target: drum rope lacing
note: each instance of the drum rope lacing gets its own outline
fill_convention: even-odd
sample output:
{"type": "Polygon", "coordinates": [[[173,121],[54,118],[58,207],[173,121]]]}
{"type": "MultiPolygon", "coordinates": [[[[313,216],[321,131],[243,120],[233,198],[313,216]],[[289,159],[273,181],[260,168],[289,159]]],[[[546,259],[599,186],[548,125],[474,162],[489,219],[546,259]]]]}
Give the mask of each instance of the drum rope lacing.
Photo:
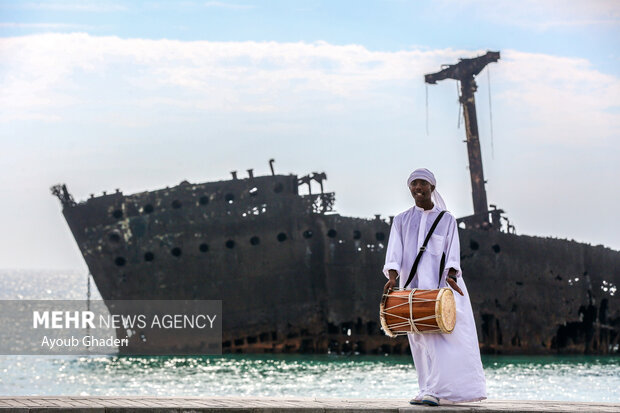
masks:
{"type": "MultiPolygon", "coordinates": [[[[418,297],[414,297],[414,294],[417,289],[412,289],[406,297],[402,296],[396,298],[407,299],[407,301],[384,309],[381,313],[383,315],[389,315],[393,317],[401,319],[405,321],[388,325],[389,329],[394,329],[407,326],[409,325],[415,333],[429,333],[441,331],[441,329],[436,325],[428,324],[419,322],[426,320],[437,319],[442,315],[434,314],[429,316],[417,318],[416,319],[400,316],[396,314],[389,313],[388,310],[404,306],[409,306],[409,315],[413,315],[413,302],[439,302],[439,296],[434,299],[430,299],[418,297]],[[421,326],[435,328],[432,330],[428,330],[420,331],[416,323],[421,326]]],[[[407,332],[397,331],[399,332],[392,332],[397,335],[402,334],[407,334],[407,332]]],[[[386,298],[390,294],[383,294],[386,298]]]]}

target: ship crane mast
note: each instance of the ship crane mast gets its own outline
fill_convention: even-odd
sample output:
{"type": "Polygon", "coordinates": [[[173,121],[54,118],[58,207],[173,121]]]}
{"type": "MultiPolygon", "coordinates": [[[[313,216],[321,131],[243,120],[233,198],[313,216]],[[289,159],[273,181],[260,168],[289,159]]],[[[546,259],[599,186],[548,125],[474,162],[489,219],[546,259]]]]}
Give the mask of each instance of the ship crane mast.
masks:
{"type": "Polygon", "coordinates": [[[493,216],[492,224],[489,220],[489,213],[482,162],[474,94],[477,89],[475,78],[489,63],[496,62],[500,59],[500,53],[488,51],[485,55],[469,59],[460,59],[459,63],[448,66],[439,72],[425,75],[425,83],[432,84],[445,79],[455,79],[460,82],[461,95],[459,104],[462,104],[465,123],[469,163],[474,211],[474,215],[462,219],[468,227],[488,228],[493,227],[499,228],[500,223],[498,210],[490,211],[493,216]]]}

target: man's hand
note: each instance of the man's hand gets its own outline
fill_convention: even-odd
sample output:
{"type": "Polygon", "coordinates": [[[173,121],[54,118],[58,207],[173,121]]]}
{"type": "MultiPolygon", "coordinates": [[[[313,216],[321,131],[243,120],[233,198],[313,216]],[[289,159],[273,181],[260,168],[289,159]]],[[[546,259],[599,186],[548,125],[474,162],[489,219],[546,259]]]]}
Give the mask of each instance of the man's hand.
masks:
{"type": "Polygon", "coordinates": [[[457,282],[450,278],[448,278],[447,281],[448,285],[453,289],[463,296],[464,295],[462,291],[458,285],[457,286],[457,282]]]}
{"type": "Polygon", "coordinates": [[[384,294],[388,293],[391,290],[396,287],[396,280],[390,278],[385,285],[383,290],[384,294]]]}
{"type": "Polygon", "coordinates": [[[383,293],[385,294],[396,287],[397,285],[397,279],[398,273],[394,270],[389,270],[389,279],[385,285],[384,288],[383,293]]]}
{"type": "Polygon", "coordinates": [[[457,272],[454,268],[450,268],[447,277],[447,283],[450,287],[461,295],[463,296],[464,295],[462,291],[455,280],[449,277],[452,276],[456,276],[457,272]]]}

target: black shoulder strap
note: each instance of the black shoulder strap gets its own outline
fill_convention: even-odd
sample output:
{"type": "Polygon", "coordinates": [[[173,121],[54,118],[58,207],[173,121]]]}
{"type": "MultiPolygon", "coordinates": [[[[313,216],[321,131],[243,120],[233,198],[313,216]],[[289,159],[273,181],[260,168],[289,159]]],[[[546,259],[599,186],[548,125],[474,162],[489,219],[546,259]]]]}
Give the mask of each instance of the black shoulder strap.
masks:
{"type": "Polygon", "coordinates": [[[433,223],[425,239],[423,244],[418,253],[416,257],[408,278],[403,288],[407,288],[407,287],[413,279],[416,273],[419,262],[424,251],[425,251],[431,236],[436,228],[439,222],[445,213],[445,210],[440,212],[440,213],[433,223]]]}
{"type": "Polygon", "coordinates": [[[441,282],[442,275],[444,271],[445,267],[445,263],[446,257],[445,253],[442,253],[442,257],[440,262],[439,277],[438,282],[437,289],[439,289],[441,282]]]}

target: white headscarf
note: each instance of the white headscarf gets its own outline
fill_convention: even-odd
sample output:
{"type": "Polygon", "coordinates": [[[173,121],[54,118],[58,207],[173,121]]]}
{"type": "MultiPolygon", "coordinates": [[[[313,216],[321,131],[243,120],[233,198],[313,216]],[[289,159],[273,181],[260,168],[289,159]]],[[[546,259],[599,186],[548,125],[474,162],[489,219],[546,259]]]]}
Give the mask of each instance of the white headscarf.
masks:
{"type": "Polygon", "coordinates": [[[409,177],[407,181],[408,188],[412,181],[416,179],[420,179],[424,180],[428,182],[436,188],[432,191],[431,198],[434,204],[441,210],[447,210],[445,203],[443,199],[439,193],[436,187],[436,180],[434,174],[426,168],[419,168],[412,172],[409,177]]]}

